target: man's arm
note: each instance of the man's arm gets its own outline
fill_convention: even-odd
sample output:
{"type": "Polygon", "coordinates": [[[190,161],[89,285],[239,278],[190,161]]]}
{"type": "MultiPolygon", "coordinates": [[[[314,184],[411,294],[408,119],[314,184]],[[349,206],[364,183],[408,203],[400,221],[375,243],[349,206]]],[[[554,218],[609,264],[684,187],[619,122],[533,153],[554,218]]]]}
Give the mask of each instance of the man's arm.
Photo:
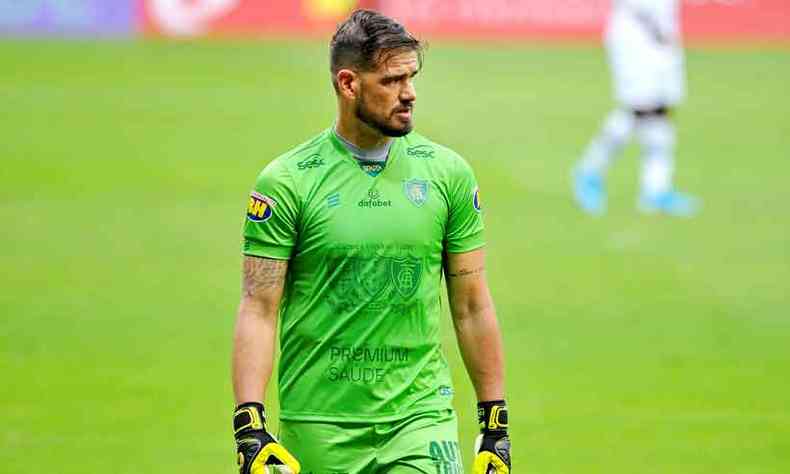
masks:
{"type": "Polygon", "coordinates": [[[283,291],[288,264],[287,260],[282,260],[245,256],[243,264],[243,275],[242,294],[235,328],[232,372],[234,392],[237,405],[249,402],[262,402],[265,390],[271,376],[273,367],[276,332],[279,306],[283,291]]]}
{"type": "Polygon", "coordinates": [[[445,273],[447,284],[449,301],[457,339],[466,368],[480,402],[504,399],[504,360],[502,342],[493,302],[489,290],[485,274],[485,257],[483,248],[465,253],[446,253],[445,258],[445,273]]]}
{"type": "Polygon", "coordinates": [[[301,470],[298,460],[269,433],[265,411],[262,400],[272,372],[278,312],[287,270],[287,261],[249,256],[244,256],[242,294],[235,331],[233,354],[233,386],[237,405],[233,417],[233,423],[237,460],[240,474],[268,473],[267,465],[284,465],[291,473],[299,474],[301,470]]]}
{"type": "Polygon", "coordinates": [[[472,469],[472,474],[509,474],[511,466],[510,455],[510,442],[507,432],[508,421],[504,393],[504,361],[502,343],[494,307],[485,276],[484,251],[480,249],[460,254],[446,253],[445,272],[451,309],[457,338],[464,362],[475,389],[478,401],[477,410],[480,432],[475,444],[475,457],[472,469]]]}

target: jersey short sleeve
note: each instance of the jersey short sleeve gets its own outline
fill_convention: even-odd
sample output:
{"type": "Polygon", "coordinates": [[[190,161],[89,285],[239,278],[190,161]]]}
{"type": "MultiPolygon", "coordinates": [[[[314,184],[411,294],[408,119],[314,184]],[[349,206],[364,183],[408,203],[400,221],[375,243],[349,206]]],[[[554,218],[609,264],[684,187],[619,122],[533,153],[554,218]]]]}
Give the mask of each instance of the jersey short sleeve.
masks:
{"type": "Polygon", "coordinates": [[[449,185],[449,206],[450,206],[445,238],[445,251],[453,253],[461,253],[474,250],[484,245],[483,223],[478,185],[471,167],[459,157],[449,185]]]}
{"type": "Polygon", "coordinates": [[[243,255],[282,259],[289,259],[297,240],[298,195],[295,188],[295,184],[284,164],[274,161],[267,166],[258,177],[255,187],[248,199],[243,234],[243,255]]]}

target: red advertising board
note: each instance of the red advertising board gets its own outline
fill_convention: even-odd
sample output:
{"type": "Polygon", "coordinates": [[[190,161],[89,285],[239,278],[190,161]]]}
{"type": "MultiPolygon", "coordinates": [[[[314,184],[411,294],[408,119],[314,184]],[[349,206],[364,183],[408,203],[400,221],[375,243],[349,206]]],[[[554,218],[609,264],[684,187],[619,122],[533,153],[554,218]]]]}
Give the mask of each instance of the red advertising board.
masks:
{"type": "Polygon", "coordinates": [[[684,30],[690,39],[737,41],[742,40],[779,41],[786,42],[790,41],[790,0],[685,0],[683,13],[684,30]]]}
{"type": "MultiPolygon", "coordinates": [[[[419,36],[450,36],[466,38],[527,38],[595,40],[599,38],[611,0],[141,0],[142,30],[148,34],[174,36],[219,35],[265,35],[289,33],[304,34],[325,34],[331,31],[335,24],[355,8],[375,8],[398,19],[419,36]]],[[[683,23],[686,37],[691,40],[714,40],[737,41],[743,40],[790,41],[790,0],[683,0],[683,23]]]]}
{"type": "Polygon", "coordinates": [[[149,35],[186,36],[218,35],[239,36],[291,33],[307,34],[330,31],[340,19],[357,7],[375,7],[375,2],[348,0],[139,0],[142,17],[142,30],[149,35]]]}
{"type": "Polygon", "coordinates": [[[486,37],[573,38],[591,38],[599,35],[609,4],[607,0],[379,0],[379,6],[382,11],[402,21],[412,30],[423,34],[438,35],[486,37]]]}
{"type": "MultiPolygon", "coordinates": [[[[610,0],[379,0],[379,6],[382,11],[399,19],[415,31],[436,35],[491,37],[562,38],[582,38],[593,39],[600,36],[610,4],[610,0]]],[[[684,0],[682,4],[683,26],[686,37],[691,40],[773,40],[790,41],[790,0],[684,0]]]]}

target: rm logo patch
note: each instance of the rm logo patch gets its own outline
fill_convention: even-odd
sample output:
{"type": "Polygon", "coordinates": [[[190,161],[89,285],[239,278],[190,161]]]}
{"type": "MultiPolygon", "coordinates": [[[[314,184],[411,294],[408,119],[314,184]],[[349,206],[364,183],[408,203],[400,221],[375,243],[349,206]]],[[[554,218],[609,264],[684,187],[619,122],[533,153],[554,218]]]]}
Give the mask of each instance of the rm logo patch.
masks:
{"type": "Polygon", "coordinates": [[[272,198],[253,191],[250,196],[248,204],[247,217],[250,221],[257,222],[263,222],[269,219],[273,213],[273,208],[277,205],[276,201],[272,198]]]}

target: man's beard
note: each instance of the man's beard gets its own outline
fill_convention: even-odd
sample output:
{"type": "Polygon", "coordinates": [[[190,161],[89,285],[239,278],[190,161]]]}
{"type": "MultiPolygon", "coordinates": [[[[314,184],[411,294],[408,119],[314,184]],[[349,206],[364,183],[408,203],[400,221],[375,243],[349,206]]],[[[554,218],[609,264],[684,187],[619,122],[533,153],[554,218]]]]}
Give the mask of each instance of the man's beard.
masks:
{"type": "Polygon", "coordinates": [[[358,119],[372,128],[380,132],[382,135],[390,137],[401,137],[410,133],[413,129],[413,125],[411,121],[402,128],[393,128],[386,123],[376,118],[367,106],[363,96],[358,100],[355,109],[355,114],[358,119]]]}

